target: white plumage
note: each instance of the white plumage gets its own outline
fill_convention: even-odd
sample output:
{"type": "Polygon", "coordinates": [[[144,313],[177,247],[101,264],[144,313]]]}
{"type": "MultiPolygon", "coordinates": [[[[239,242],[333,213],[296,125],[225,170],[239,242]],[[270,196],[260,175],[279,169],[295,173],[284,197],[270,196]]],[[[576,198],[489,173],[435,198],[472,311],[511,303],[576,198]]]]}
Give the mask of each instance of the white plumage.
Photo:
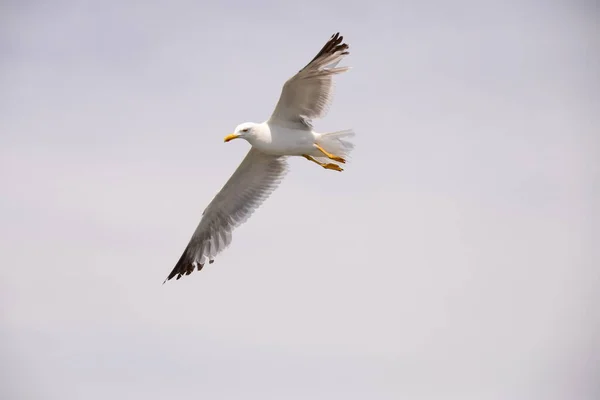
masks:
{"type": "Polygon", "coordinates": [[[230,245],[234,229],[246,221],[277,187],[288,171],[287,156],[301,156],[329,170],[343,171],[340,166],[353,149],[353,144],[347,140],[354,132],[350,130],[327,133],[317,133],[312,130],[312,119],[325,117],[331,103],[333,92],[333,76],[347,71],[350,67],[336,67],[341,59],[348,54],[348,45],[343,43],[343,37],[336,33],[310,62],[284,84],[279,100],[270,118],[262,123],[244,123],[237,126],[234,133],[225,137],[226,142],[238,138],[246,139],[252,146],[245,158],[221,190],[204,210],[201,220],[180,259],[166,280],[191,274],[195,269],[201,270],[206,263],[212,263],[217,255],[230,245]]]}

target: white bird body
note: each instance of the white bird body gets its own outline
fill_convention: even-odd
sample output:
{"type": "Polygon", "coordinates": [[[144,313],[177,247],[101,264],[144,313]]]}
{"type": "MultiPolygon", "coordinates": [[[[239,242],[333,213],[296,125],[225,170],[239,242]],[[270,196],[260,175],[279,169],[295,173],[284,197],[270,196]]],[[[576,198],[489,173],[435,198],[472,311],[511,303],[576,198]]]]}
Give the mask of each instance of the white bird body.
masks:
{"type": "Polygon", "coordinates": [[[266,154],[277,156],[301,156],[304,154],[312,154],[316,150],[313,145],[316,141],[319,135],[315,132],[309,129],[296,129],[278,125],[266,121],[259,124],[254,124],[252,128],[254,134],[246,139],[252,146],[266,154]]]}
{"type": "Polygon", "coordinates": [[[206,263],[212,263],[215,257],[231,243],[232,231],[247,220],[250,216],[278,186],[288,170],[287,156],[301,156],[329,170],[343,171],[339,164],[344,164],[354,145],[346,139],[354,135],[352,129],[328,133],[318,133],[313,130],[312,119],[324,117],[331,102],[333,91],[333,76],[347,71],[349,67],[335,67],[347,53],[348,45],[343,43],[343,38],[337,33],[328,41],[317,55],[302,69],[284,83],[279,100],[270,118],[262,123],[249,122],[238,125],[233,133],[225,137],[225,142],[240,138],[249,142],[252,148],[231,177],[203,212],[201,220],[179,260],[166,280],[191,274],[195,269],[201,270],[206,263]]]}
{"type": "Polygon", "coordinates": [[[293,128],[279,125],[266,121],[259,124],[246,123],[252,125],[253,134],[246,139],[252,146],[263,153],[275,156],[297,156],[310,155],[317,158],[323,158],[323,153],[315,147],[315,143],[326,149],[331,148],[334,143],[328,143],[329,134],[323,134],[315,132],[311,129],[293,128]]]}

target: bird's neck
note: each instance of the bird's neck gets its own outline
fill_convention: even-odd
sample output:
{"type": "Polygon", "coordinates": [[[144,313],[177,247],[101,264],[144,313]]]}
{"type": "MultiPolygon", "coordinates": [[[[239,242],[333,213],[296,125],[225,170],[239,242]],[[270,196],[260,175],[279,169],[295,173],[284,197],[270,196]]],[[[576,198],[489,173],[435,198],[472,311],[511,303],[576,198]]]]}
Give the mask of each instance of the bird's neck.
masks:
{"type": "Polygon", "coordinates": [[[252,136],[248,138],[248,141],[251,145],[260,147],[260,144],[269,143],[271,142],[271,131],[269,125],[264,122],[262,123],[257,123],[254,127],[252,136]]]}

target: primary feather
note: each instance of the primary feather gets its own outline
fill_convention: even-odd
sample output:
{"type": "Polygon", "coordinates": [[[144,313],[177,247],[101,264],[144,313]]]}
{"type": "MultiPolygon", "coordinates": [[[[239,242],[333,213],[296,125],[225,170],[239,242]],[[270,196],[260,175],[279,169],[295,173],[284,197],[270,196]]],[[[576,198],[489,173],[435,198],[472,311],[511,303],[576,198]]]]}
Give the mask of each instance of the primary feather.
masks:
{"type": "Polygon", "coordinates": [[[207,262],[212,263],[216,255],[224,250],[231,242],[231,234],[234,229],[246,221],[252,214],[270,195],[280,183],[288,170],[288,164],[285,157],[278,157],[267,155],[252,147],[240,165],[221,190],[209,204],[203,213],[202,218],[190,241],[177,264],[167,278],[169,280],[176,276],[178,280],[182,275],[189,275],[196,268],[200,271],[207,262]]]}
{"type": "Polygon", "coordinates": [[[312,119],[325,117],[333,97],[333,76],[347,71],[350,67],[335,67],[340,60],[347,54],[348,45],[343,42],[343,37],[336,33],[331,38],[314,58],[307,65],[291,78],[287,80],[282,89],[281,95],[270,120],[279,123],[285,123],[289,122],[300,123],[310,126],[312,119]]]}

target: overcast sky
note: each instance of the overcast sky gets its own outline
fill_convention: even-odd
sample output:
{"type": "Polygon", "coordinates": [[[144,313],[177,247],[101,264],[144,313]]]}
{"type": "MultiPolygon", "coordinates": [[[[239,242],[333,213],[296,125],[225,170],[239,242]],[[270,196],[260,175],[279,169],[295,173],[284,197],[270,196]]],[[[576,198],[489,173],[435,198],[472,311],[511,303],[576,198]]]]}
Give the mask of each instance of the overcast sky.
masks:
{"type": "Polygon", "coordinates": [[[592,1],[327,1],[280,2],[276,1],[134,1],[8,1],[0,4],[0,397],[4,399],[354,399],[593,400],[600,391],[599,253],[597,249],[600,196],[600,43],[598,6],[592,1]],[[336,98],[326,119],[316,121],[317,132],[354,128],[357,133],[352,161],[343,173],[327,171],[301,158],[291,160],[292,170],[278,190],[234,235],[232,246],[199,273],[161,285],[182,253],[206,206],[240,162],[250,146],[242,140],[224,144],[222,138],[243,121],[263,121],[270,115],[285,80],[307,63],[336,30],[344,35],[352,53],[342,62],[353,70],[336,78],[336,98]]]}

